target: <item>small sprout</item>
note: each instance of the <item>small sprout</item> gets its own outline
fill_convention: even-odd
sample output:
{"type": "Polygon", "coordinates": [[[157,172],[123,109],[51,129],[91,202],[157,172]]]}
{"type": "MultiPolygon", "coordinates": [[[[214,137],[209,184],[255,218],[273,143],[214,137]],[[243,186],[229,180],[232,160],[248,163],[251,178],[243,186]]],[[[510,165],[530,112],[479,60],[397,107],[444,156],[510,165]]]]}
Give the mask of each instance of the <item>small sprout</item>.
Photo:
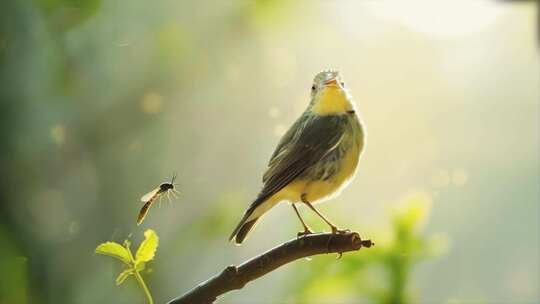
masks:
{"type": "Polygon", "coordinates": [[[118,286],[122,284],[125,280],[127,278],[131,275],[133,275],[133,269],[129,269],[129,268],[121,272],[116,279],[116,285],[118,286]]]}
{"type": "Polygon", "coordinates": [[[146,263],[153,260],[160,240],[154,230],[149,229],[144,232],[145,238],[139,246],[134,257],[130,249],[131,244],[129,240],[124,241],[123,245],[113,242],[106,242],[98,245],[95,251],[96,253],[112,257],[122,262],[126,267],[118,276],[116,279],[116,285],[119,286],[129,277],[133,275],[145,293],[149,304],[153,304],[154,303],[150,292],[143,279],[140,272],[146,268],[146,263]]]}
{"type": "Polygon", "coordinates": [[[131,263],[130,255],[129,252],[129,248],[128,246],[124,247],[121,245],[117,243],[113,242],[106,242],[101,244],[96,248],[95,252],[99,254],[106,255],[117,259],[128,265],[131,263]]]}
{"type": "Polygon", "coordinates": [[[153,230],[149,229],[144,232],[145,239],[143,241],[140,245],[136,253],[136,258],[135,260],[137,265],[143,264],[150,261],[154,259],[155,253],[157,249],[158,243],[159,242],[157,234],[153,230]]]}

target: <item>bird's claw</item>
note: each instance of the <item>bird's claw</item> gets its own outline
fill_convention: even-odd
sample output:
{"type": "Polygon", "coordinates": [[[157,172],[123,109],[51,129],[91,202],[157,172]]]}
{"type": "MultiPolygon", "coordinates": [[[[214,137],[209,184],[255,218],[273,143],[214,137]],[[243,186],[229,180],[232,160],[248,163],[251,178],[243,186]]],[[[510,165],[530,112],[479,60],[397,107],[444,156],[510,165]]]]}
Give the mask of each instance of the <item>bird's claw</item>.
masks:
{"type": "MultiPolygon", "coordinates": [[[[332,231],[332,235],[330,235],[330,236],[327,243],[327,251],[330,252],[330,244],[333,238],[333,235],[340,234],[344,234],[349,233],[352,231],[349,229],[339,229],[335,226],[331,226],[332,231]]],[[[340,259],[342,257],[342,253],[340,252],[339,251],[338,256],[336,259],[340,259]]]]}
{"type": "Polygon", "coordinates": [[[332,229],[332,234],[344,234],[349,233],[352,231],[349,229],[339,229],[335,226],[331,227],[332,229]]]}
{"type": "Polygon", "coordinates": [[[307,228],[303,231],[301,231],[297,233],[297,238],[299,238],[304,237],[308,235],[313,234],[313,232],[309,229],[307,228]]]}

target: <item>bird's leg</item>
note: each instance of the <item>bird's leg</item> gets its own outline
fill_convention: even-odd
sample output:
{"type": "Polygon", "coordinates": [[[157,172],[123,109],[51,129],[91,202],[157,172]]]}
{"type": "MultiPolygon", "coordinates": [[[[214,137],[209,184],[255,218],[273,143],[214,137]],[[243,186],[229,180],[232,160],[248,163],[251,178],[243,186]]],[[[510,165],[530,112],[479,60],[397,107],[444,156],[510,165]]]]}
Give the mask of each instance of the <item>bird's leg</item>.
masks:
{"type": "MultiPolygon", "coordinates": [[[[350,232],[348,229],[342,230],[339,229],[333,224],[323,215],[307,200],[306,195],[305,193],[301,195],[301,199],[303,203],[304,203],[311,209],[320,217],[330,226],[332,231],[332,235],[329,238],[327,244],[327,249],[329,253],[330,251],[330,245],[333,238],[333,235],[339,233],[343,233],[350,232]]],[[[343,253],[339,253],[337,259],[341,258],[342,254],[343,253]]]]}
{"type": "Polygon", "coordinates": [[[304,192],[301,197],[302,202],[304,203],[320,217],[330,226],[333,234],[339,233],[343,233],[350,232],[348,229],[342,230],[338,229],[338,227],[332,223],[314,207],[306,198],[306,194],[304,192]]]}
{"type": "Polygon", "coordinates": [[[304,230],[303,232],[299,232],[297,233],[297,237],[305,236],[313,233],[310,228],[306,225],[299,212],[297,208],[293,202],[292,205],[292,206],[296,214],[301,222],[303,226],[304,230]]]}

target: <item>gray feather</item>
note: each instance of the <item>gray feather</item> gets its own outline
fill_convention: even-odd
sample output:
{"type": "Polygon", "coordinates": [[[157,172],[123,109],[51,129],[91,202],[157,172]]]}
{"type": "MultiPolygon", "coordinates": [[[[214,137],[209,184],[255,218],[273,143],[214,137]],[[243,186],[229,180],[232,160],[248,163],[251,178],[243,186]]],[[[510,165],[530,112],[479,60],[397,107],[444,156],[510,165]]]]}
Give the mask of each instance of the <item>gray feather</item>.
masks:
{"type": "Polygon", "coordinates": [[[270,161],[269,166],[263,178],[264,182],[263,188],[256,199],[251,205],[248,210],[253,210],[260,204],[296,179],[302,176],[302,174],[311,168],[316,166],[324,157],[336,149],[339,145],[348,127],[349,121],[348,115],[329,115],[323,116],[313,115],[309,112],[301,116],[284,136],[280,142],[270,161]]]}

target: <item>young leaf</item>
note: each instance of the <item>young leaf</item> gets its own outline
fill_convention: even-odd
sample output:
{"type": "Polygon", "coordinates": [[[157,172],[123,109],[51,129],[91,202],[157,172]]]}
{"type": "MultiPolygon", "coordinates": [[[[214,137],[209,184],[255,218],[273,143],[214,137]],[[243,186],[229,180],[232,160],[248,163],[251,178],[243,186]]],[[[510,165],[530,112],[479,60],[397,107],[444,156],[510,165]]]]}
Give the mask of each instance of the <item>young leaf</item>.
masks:
{"type": "MultiPolygon", "coordinates": [[[[124,240],[123,246],[129,251],[131,244],[131,243],[129,239],[125,239],[127,240],[124,240]]],[[[127,237],[131,237],[131,233],[130,236],[127,237]]]]}
{"type": "Polygon", "coordinates": [[[116,279],[116,284],[117,286],[121,285],[124,281],[126,279],[131,275],[133,275],[133,269],[126,269],[120,273],[116,279]]]}
{"type": "Polygon", "coordinates": [[[143,271],[146,267],[146,262],[140,262],[136,264],[136,270],[139,272],[143,271]]]}
{"type": "Polygon", "coordinates": [[[135,263],[136,265],[142,262],[147,262],[153,260],[158,244],[159,240],[157,234],[153,230],[149,229],[144,232],[145,240],[141,244],[138,249],[136,253],[135,263]]]}
{"type": "Polygon", "coordinates": [[[143,290],[147,298],[149,304],[153,304],[154,302],[150,292],[140,273],[146,266],[146,262],[153,260],[158,244],[158,237],[154,231],[150,229],[144,232],[145,238],[139,247],[136,254],[136,258],[133,257],[130,247],[131,243],[128,239],[124,241],[123,246],[114,242],[108,242],[100,244],[95,250],[96,253],[113,257],[121,261],[127,265],[127,269],[125,269],[120,273],[116,279],[116,284],[121,285],[129,276],[133,275],[139,285],[143,290]]]}
{"type": "Polygon", "coordinates": [[[130,264],[130,257],[128,252],[126,248],[119,244],[114,242],[106,242],[97,246],[96,250],[95,248],[95,253],[106,255],[118,259],[128,265],[130,264]]]}

